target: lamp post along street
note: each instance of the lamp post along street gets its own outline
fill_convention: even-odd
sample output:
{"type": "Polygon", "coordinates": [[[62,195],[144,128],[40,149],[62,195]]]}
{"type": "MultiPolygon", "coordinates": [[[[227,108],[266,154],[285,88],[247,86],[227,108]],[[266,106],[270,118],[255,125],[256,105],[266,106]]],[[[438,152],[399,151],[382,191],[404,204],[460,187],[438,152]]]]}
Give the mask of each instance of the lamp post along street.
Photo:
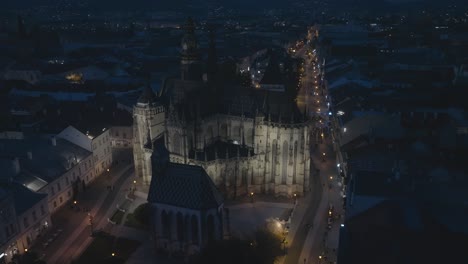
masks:
{"type": "Polygon", "coordinates": [[[92,237],[93,233],[93,216],[89,213],[88,212],[88,216],[90,228],[90,234],[92,237]]]}

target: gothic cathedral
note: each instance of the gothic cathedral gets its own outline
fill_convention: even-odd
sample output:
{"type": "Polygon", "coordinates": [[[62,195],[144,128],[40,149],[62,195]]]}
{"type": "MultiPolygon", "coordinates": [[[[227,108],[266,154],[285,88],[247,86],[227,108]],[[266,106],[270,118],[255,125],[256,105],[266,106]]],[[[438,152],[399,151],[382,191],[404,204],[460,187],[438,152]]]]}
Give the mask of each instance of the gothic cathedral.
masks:
{"type": "MultiPolygon", "coordinates": [[[[262,193],[287,196],[300,195],[309,190],[310,166],[310,135],[312,128],[312,121],[296,107],[294,90],[297,85],[288,85],[285,91],[271,91],[243,85],[236,81],[235,73],[230,75],[228,62],[219,63],[216,54],[213,33],[211,35],[208,53],[205,63],[200,54],[193,21],[189,19],[185,26],[185,34],[182,40],[181,63],[181,78],[166,79],[160,91],[156,96],[149,86],[143,92],[133,110],[134,124],[134,151],[135,173],[146,184],[150,184],[154,166],[158,166],[151,157],[155,151],[163,147],[169,154],[170,162],[202,166],[220,191],[229,199],[253,193],[262,193]]],[[[282,81],[288,84],[295,69],[293,62],[283,62],[280,68],[275,51],[271,51],[269,63],[267,71],[284,73],[282,81]]]]}

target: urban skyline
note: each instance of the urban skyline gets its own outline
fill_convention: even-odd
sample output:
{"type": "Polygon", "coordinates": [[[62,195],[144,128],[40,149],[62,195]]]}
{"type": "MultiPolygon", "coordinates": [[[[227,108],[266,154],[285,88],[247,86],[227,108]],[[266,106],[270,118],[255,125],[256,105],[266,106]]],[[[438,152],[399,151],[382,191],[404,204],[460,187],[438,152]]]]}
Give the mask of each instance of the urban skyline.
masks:
{"type": "Polygon", "coordinates": [[[468,153],[468,115],[464,96],[468,81],[468,7],[464,1],[307,1],[303,0],[287,1],[98,1],[46,0],[1,3],[0,17],[0,243],[0,263],[29,264],[106,263],[157,264],[202,263],[326,264],[331,263],[465,263],[468,259],[465,248],[468,243],[468,173],[465,160],[468,153]]]}

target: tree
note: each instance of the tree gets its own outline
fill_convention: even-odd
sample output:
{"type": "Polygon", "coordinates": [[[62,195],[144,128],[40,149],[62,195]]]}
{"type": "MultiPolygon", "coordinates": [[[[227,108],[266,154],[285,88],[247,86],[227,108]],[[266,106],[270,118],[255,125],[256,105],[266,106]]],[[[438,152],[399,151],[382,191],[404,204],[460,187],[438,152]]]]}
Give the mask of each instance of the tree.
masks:
{"type": "Polygon", "coordinates": [[[258,256],[262,259],[262,263],[274,263],[275,259],[282,254],[281,243],[282,241],[279,235],[274,233],[267,229],[263,228],[258,230],[255,234],[256,241],[256,245],[255,249],[258,256]]]}
{"type": "Polygon", "coordinates": [[[134,217],[142,224],[146,226],[149,226],[150,222],[149,223],[150,217],[151,209],[148,203],[146,203],[139,205],[134,211],[134,217]]]}
{"type": "Polygon", "coordinates": [[[15,259],[16,263],[21,264],[46,264],[46,262],[40,259],[39,258],[37,253],[35,252],[27,252],[23,254],[16,256],[15,259]]]}
{"type": "Polygon", "coordinates": [[[253,242],[245,241],[237,239],[232,239],[230,240],[226,240],[218,241],[211,243],[203,250],[198,258],[193,262],[201,264],[206,263],[215,263],[234,264],[243,263],[247,264],[262,263],[268,263],[263,261],[257,253],[255,249],[255,245],[253,242]]]}
{"type": "Polygon", "coordinates": [[[241,240],[236,238],[229,240],[216,241],[207,245],[207,246],[196,260],[195,263],[213,263],[234,264],[241,263],[248,264],[252,263],[259,264],[270,264],[274,263],[275,259],[282,254],[280,237],[266,228],[263,228],[256,231],[253,241],[241,240]]]}

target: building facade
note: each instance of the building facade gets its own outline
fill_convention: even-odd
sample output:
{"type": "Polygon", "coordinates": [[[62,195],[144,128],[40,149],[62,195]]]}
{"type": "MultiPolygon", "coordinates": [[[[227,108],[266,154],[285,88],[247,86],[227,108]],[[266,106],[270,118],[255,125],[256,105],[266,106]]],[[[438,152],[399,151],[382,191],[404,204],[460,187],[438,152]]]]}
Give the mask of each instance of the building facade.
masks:
{"type": "Polygon", "coordinates": [[[40,193],[36,193],[17,183],[11,183],[2,182],[0,187],[3,197],[0,206],[1,225],[3,226],[0,232],[1,245],[0,254],[0,263],[10,263],[15,255],[21,254],[27,251],[33,244],[37,238],[52,226],[48,205],[47,194],[40,193]]]}
{"type": "Polygon", "coordinates": [[[92,164],[91,179],[107,171],[112,164],[112,146],[110,133],[110,129],[104,128],[95,129],[89,130],[84,129],[81,131],[71,125],[57,135],[58,138],[62,138],[93,153],[92,164]]]}

